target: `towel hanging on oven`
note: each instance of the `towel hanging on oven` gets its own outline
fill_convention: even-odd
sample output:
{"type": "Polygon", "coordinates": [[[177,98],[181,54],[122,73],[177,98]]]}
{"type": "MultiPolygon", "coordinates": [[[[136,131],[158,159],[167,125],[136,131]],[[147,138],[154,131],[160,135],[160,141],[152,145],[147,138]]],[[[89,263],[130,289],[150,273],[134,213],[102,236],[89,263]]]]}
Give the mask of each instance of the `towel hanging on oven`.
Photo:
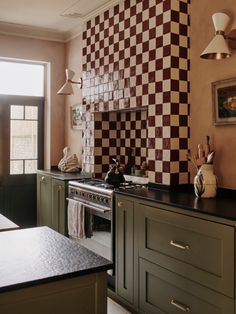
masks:
{"type": "Polygon", "coordinates": [[[85,223],[84,219],[85,213],[84,204],[83,206],[80,202],[70,199],[68,201],[68,235],[74,238],[80,239],[84,238],[85,234],[85,229],[84,227],[85,223]]]}

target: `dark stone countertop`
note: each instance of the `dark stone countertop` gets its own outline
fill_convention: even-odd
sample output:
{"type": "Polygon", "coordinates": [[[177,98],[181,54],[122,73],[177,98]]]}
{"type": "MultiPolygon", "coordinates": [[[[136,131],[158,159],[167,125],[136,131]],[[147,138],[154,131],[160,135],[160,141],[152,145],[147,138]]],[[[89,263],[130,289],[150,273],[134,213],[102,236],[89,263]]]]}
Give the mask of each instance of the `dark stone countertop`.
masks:
{"type": "Polygon", "coordinates": [[[17,229],[20,227],[17,225],[13,222],[1,214],[0,215],[0,231],[4,231],[17,229]]]}
{"type": "Polygon", "coordinates": [[[109,261],[83,247],[74,241],[69,239],[62,235],[47,227],[38,227],[34,228],[2,232],[0,234],[0,293],[20,288],[23,288],[43,283],[50,282],[97,272],[104,271],[111,269],[113,264],[109,261]]]}
{"type": "Polygon", "coordinates": [[[157,202],[161,204],[170,205],[179,208],[194,211],[199,213],[208,214],[214,216],[228,219],[232,220],[236,220],[236,199],[234,199],[223,197],[219,197],[208,199],[205,198],[199,199],[195,196],[193,192],[183,192],[167,191],[149,188],[134,188],[132,189],[123,190],[119,189],[116,189],[116,193],[149,201],[157,202]]]}
{"type": "Polygon", "coordinates": [[[70,173],[62,172],[59,170],[50,170],[44,169],[46,170],[37,170],[37,173],[43,175],[48,175],[56,179],[64,181],[77,180],[81,178],[91,178],[91,174],[87,173],[80,172],[74,173],[70,173]]]}

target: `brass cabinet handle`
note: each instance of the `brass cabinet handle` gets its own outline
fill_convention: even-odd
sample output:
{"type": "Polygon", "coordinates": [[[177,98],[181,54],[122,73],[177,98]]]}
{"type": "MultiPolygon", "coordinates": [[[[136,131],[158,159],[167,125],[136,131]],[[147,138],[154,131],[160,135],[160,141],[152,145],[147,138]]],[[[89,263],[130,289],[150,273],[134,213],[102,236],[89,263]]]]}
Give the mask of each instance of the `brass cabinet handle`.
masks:
{"type": "Polygon", "coordinates": [[[192,309],[188,306],[176,300],[172,299],[171,301],[171,305],[172,305],[177,308],[183,311],[184,312],[190,312],[191,310],[192,309]]]}
{"type": "Polygon", "coordinates": [[[41,178],[41,182],[45,182],[46,181],[45,176],[42,176],[41,178]]]}
{"type": "Polygon", "coordinates": [[[62,186],[60,184],[58,187],[59,192],[60,191],[62,190],[62,186]]]}
{"type": "Polygon", "coordinates": [[[183,250],[189,250],[190,248],[190,246],[186,244],[174,241],[175,240],[171,240],[169,244],[170,244],[170,245],[183,250]]]}
{"type": "Polygon", "coordinates": [[[123,202],[120,202],[120,200],[117,204],[118,207],[122,207],[123,206],[123,202]]]}

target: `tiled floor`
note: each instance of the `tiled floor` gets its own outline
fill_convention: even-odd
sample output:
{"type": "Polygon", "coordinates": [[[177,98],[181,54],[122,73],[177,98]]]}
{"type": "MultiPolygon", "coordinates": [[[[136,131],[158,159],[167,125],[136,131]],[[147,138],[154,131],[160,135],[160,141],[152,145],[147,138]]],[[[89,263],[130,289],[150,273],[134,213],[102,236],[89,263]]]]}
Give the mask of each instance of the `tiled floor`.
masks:
{"type": "Polygon", "coordinates": [[[126,310],[120,305],[113,301],[112,299],[108,298],[108,309],[107,314],[131,314],[130,312],[126,310]]]}

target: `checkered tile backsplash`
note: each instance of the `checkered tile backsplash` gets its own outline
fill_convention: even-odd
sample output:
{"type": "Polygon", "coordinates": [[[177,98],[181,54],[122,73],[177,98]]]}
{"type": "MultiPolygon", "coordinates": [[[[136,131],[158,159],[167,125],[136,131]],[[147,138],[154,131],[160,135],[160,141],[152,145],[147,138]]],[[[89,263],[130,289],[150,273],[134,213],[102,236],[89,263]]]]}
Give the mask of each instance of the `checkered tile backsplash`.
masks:
{"type": "Polygon", "coordinates": [[[189,114],[188,94],[189,90],[189,12],[190,0],[126,0],[86,23],[86,29],[83,34],[83,103],[87,111],[86,124],[88,128],[84,133],[84,170],[89,168],[97,174],[104,174],[104,165],[109,163],[109,156],[114,155],[120,156],[122,163],[124,159],[124,148],[135,142],[133,136],[138,137],[139,133],[131,129],[126,131],[118,128],[118,123],[123,124],[118,113],[114,114],[117,120],[111,125],[117,129],[106,131],[97,127],[102,124],[96,112],[103,112],[104,123],[107,112],[112,110],[129,109],[148,106],[147,143],[147,154],[143,155],[144,149],[141,144],[139,159],[147,157],[149,168],[149,181],[170,185],[188,183],[189,178],[188,163],[185,156],[188,148],[189,130],[188,118],[189,114]],[[96,127],[94,132],[90,126],[96,127]],[[104,162],[99,165],[100,161],[104,162]]]}
{"type": "Polygon", "coordinates": [[[118,159],[125,170],[128,160],[129,149],[132,149],[131,161],[133,165],[140,166],[142,162],[147,160],[147,113],[146,109],[141,111],[123,112],[111,112],[95,113],[95,121],[94,125],[95,131],[94,137],[95,139],[94,146],[95,152],[94,165],[95,173],[99,177],[105,177],[105,175],[109,169],[109,165],[113,163],[112,158],[118,159]]]}

